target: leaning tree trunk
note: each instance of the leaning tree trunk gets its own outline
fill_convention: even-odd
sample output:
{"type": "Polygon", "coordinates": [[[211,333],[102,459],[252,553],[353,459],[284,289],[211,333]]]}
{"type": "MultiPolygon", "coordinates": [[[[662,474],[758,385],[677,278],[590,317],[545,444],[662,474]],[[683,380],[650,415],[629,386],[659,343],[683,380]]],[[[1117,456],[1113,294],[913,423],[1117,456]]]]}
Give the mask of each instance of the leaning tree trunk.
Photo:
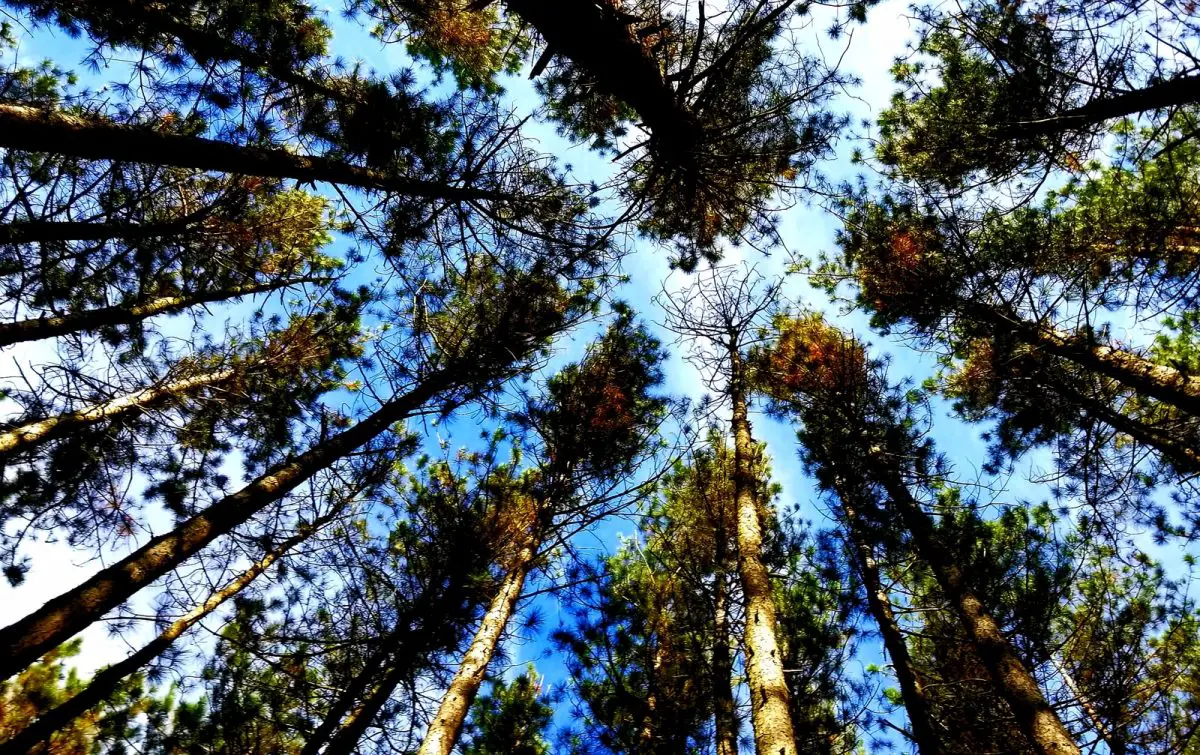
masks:
{"type": "Polygon", "coordinates": [[[1188,376],[1175,369],[1154,362],[1131,352],[1092,342],[1081,336],[1072,336],[1042,325],[1005,314],[986,305],[968,304],[963,311],[967,316],[987,323],[1000,334],[1012,332],[1023,342],[1040,351],[1066,360],[1115,380],[1140,394],[1173,406],[1186,413],[1200,417],[1200,379],[1188,376]]]}
{"type": "Polygon", "coordinates": [[[943,750],[933,722],[930,704],[921,681],[921,676],[912,659],[902,632],[893,611],[888,593],[883,584],[871,545],[845,484],[839,480],[836,492],[841,501],[847,524],[848,535],[855,553],[859,572],[865,588],[868,607],[877,625],[896,674],[902,699],[910,722],[912,738],[921,755],[940,755],[943,750]]]}
{"type": "Polygon", "coordinates": [[[213,540],[228,533],[312,477],[415,412],[453,383],[453,376],[444,371],[405,394],[390,401],[355,426],[319,444],[293,460],[266,473],[237,492],[223,498],[164,535],[157,536],[125,558],[99,572],[79,586],[52,599],[30,615],[0,630],[0,681],[24,669],[46,651],[56,647],[207,546],[213,540]]]}
{"type": "Polygon", "coordinates": [[[455,642],[458,630],[448,632],[448,628],[460,625],[455,617],[470,598],[468,591],[469,573],[455,571],[444,588],[438,588],[437,593],[415,602],[413,612],[405,614],[384,643],[386,664],[377,684],[364,696],[360,696],[370,685],[370,679],[376,678],[377,667],[365,667],[360,677],[366,675],[366,683],[356,678],[349,687],[360,692],[352,696],[343,693],[338,705],[328,713],[319,728],[306,744],[301,755],[350,755],[355,752],[359,742],[378,714],[402,682],[414,673],[422,658],[455,642]],[[327,739],[328,746],[320,750],[327,739]]]}
{"type": "Polygon", "coordinates": [[[905,527],[911,535],[915,549],[922,560],[931,569],[939,586],[955,608],[972,646],[988,670],[995,690],[1009,705],[1019,726],[1035,750],[1042,755],[1079,755],[1080,750],[1001,629],[971,588],[954,555],[938,538],[931,520],[894,470],[894,462],[880,454],[875,454],[872,463],[882,471],[882,482],[905,527]]]}
{"type": "MultiPolygon", "coordinates": [[[[713,701],[716,755],[738,755],[738,730],[736,708],[732,687],[732,655],[729,642],[730,632],[728,613],[728,590],[725,573],[719,568],[716,575],[714,594],[714,633],[711,664],[711,681],[713,701]]],[[[724,557],[717,559],[718,564],[724,564],[724,557]]],[[[723,550],[719,545],[718,551],[723,550]]]]}
{"type": "Polygon", "coordinates": [[[113,420],[152,408],[172,399],[188,395],[197,390],[222,383],[234,377],[238,373],[233,367],[179,379],[175,381],[146,388],[82,409],[27,423],[0,433],[0,462],[13,456],[82,428],[113,420]]]}
{"type": "Polygon", "coordinates": [[[477,695],[504,631],[521,596],[525,581],[536,555],[537,544],[530,544],[520,550],[483,617],[472,641],[455,676],[443,697],[436,716],[430,724],[417,755],[450,755],[458,739],[470,708],[477,695]]]}
{"type": "Polygon", "coordinates": [[[1155,427],[1125,414],[1106,402],[1086,395],[1072,387],[1055,382],[1046,386],[1053,392],[1072,402],[1090,416],[1114,430],[1156,450],[1178,473],[1189,474],[1200,470],[1200,452],[1177,435],[1155,427]]]}
{"type": "Polygon", "coordinates": [[[591,76],[599,89],[632,107],[649,129],[659,140],[680,142],[680,146],[695,138],[691,133],[693,118],[678,102],[676,94],[664,78],[658,62],[650,54],[628,21],[620,17],[616,8],[589,0],[504,0],[506,7],[535,29],[548,45],[548,52],[562,55],[591,76]]]}
{"type": "Polygon", "coordinates": [[[156,658],[192,627],[210,615],[224,603],[240,593],[291,549],[305,541],[339,514],[343,507],[339,506],[310,525],[306,525],[227,584],[215,592],[202,604],[173,622],[156,637],[131,655],[97,672],[83,689],[54,708],[38,716],[36,720],[0,744],[0,755],[35,755],[52,734],[63,729],[77,718],[109,698],[123,680],[156,658]]]}
{"type": "Polygon", "coordinates": [[[1154,110],[1179,107],[1200,102],[1200,75],[1190,75],[1162,81],[1143,88],[1124,92],[1118,95],[1097,98],[1080,107],[1041,119],[1003,125],[1019,130],[1021,136],[1031,134],[1053,134],[1072,129],[1085,128],[1111,120],[1154,110]]]}
{"type": "MultiPolygon", "coordinates": [[[[180,235],[196,222],[196,217],[185,216],[174,220],[146,223],[86,221],[20,220],[10,223],[0,224],[0,245],[16,245],[55,242],[78,241],[106,241],[114,239],[135,240],[180,235]]],[[[202,217],[204,213],[198,213],[197,217],[202,217]]]]}
{"type": "Polygon", "coordinates": [[[506,193],[400,176],[319,156],[294,154],[283,149],[265,149],[198,137],[168,133],[145,126],[119,124],[96,117],[81,116],[59,111],[12,104],[0,104],[0,148],[64,155],[86,159],[141,163],[235,174],[294,179],[303,182],[322,182],[397,193],[411,196],[452,201],[499,200],[511,198],[506,193]]]}
{"type": "Polygon", "coordinates": [[[187,295],[158,297],[127,305],[118,305],[76,312],[61,316],[43,317],[0,323],[0,348],[18,343],[62,336],[77,332],[92,333],[107,327],[132,324],[157,315],[171,313],[206,304],[274,291],[305,283],[318,282],[317,278],[299,278],[237,286],[187,295]]]}
{"type": "Polygon", "coordinates": [[[789,706],[789,695],[777,635],[776,612],[769,575],[762,558],[762,528],[755,492],[756,483],[754,465],[755,448],[748,417],[744,365],[736,348],[730,348],[730,395],[732,406],[732,423],[734,435],[734,487],[737,523],[738,563],[746,608],[745,629],[746,672],[750,692],[753,726],[757,752],[773,755],[797,755],[789,706]]]}

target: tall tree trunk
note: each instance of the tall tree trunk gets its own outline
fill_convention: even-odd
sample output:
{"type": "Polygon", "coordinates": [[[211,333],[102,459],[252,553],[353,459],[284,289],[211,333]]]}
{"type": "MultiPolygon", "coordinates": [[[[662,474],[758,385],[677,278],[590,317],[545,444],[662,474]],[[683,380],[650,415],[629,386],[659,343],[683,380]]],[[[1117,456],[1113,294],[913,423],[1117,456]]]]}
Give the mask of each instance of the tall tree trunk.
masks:
{"type": "Polygon", "coordinates": [[[1046,386],[1053,392],[1074,403],[1093,418],[1147,446],[1156,450],[1180,473],[1189,473],[1200,470],[1200,451],[1173,434],[1154,427],[1121,412],[1106,402],[1086,395],[1071,387],[1054,382],[1046,386]]]}
{"type": "Polygon", "coordinates": [[[79,410],[27,423],[0,433],[0,461],[56,438],[61,437],[81,428],[116,419],[137,412],[144,411],[171,399],[187,395],[201,388],[219,384],[237,375],[237,370],[228,368],[183,378],[175,381],[146,388],[79,410]]]}
{"type": "Polygon", "coordinates": [[[77,587],[58,596],[24,618],[0,630],[0,681],[20,671],[46,652],[59,645],[204,548],[215,539],[226,534],[327,467],[351,453],[425,405],[454,382],[453,370],[444,370],[407,393],[391,400],[358,424],[308,450],[294,460],[275,468],[176,527],[173,531],[156,537],[122,560],[106,568],[77,587]]]}
{"type": "Polygon", "coordinates": [[[327,715],[318,729],[305,745],[301,755],[316,755],[327,740],[329,745],[323,750],[324,755],[350,755],[355,752],[360,740],[399,685],[413,673],[422,658],[456,642],[458,633],[446,628],[459,626],[454,617],[469,600],[466,573],[454,573],[444,587],[438,586],[435,594],[414,602],[414,609],[399,620],[396,628],[384,642],[385,663],[382,677],[378,677],[379,666],[367,666],[360,675],[353,681],[346,691],[359,690],[356,694],[342,694],[338,703],[327,715]],[[361,696],[375,677],[380,680],[365,696],[361,696]]]}
{"type": "Polygon", "coordinates": [[[213,593],[206,601],[172,623],[156,637],[126,658],[97,672],[83,689],[53,709],[42,714],[32,723],[0,744],[0,755],[33,755],[43,743],[49,741],[51,735],[108,698],[122,681],[160,655],[188,630],[211,614],[224,603],[241,592],[290,550],[306,540],[337,516],[343,507],[337,509],[306,526],[250,566],[247,570],[213,593]]]}
{"type": "Polygon", "coordinates": [[[732,405],[732,424],[734,436],[734,488],[737,522],[738,563],[746,608],[745,630],[746,668],[751,699],[752,719],[757,752],[764,755],[796,755],[794,732],[789,709],[789,694],[783,668],[782,656],[778,645],[776,612],[769,575],[762,559],[762,529],[755,493],[757,483],[754,470],[755,448],[748,416],[744,365],[737,350],[734,346],[730,351],[730,375],[729,394],[732,405]]]}
{"type": "Polygon", "coordinates": [[[1060,661],[1054,652],[1049,654],[1049,659],[1056,672],[1084,712],[1092,726],[1108,748],[1110,755],[1127,755],[1128,747],[1126,742],[1115,737],[1085,693],[1080,690],[1073,677],[1060,661]]]}
{"type": "MultiPolygon", "coordinates": [[[[711,681],[714,711],[716,755],[738,755],[738,730],[736,709],[732,686],[732,655],[730,645],[730,631],[728,613],[728,598],[727,575],[718,568],[714,589],[714,632],[711,667],[711,681]]],[[[717,563],[724,563],[724,558],[720,558],[717,563]]],[[[724,549],[718,545],[719,552],[724,549]]]]}
{"type": "Polygon", "coordinates": [[[1025,343],[1048,354],[1062,358],[1117,381],[1140,394],[1161,401],[1200,418],[1200,378],[1189,377],[1179,371],[1123,350],[1090,342],[1084,337],[1068,335],[1042,325],[1005,314],[989,306],[977,304],[967,304],[964,309],[966,316],[989,323],[999,334],[1013,332],[1025,343]]]}
{"type": "Polygon", "coordinates": [[[405,177],[319,156],[293,154],[285,150],[244,146],[205,138],[168,133],[145,126],[121,125],[97,118],[14,104],[0,104],[0,147],[90,159],[141,163],[235,174],[294,179],[303,182],[323,182],[449,201],[500,200],[512,198],[506,193],[405,177]]]}
{"type": "Polygon", "coordinates": [[[912,738],[921,755],[940,755],[943,750],[933,722],[930,705],[921,680],[921,676],[913,662],[902,632],[893,612],[888,593],[883,584],[871,545],[849,491],[843,480],[837,480],[837,495],[841,500],[848,531],[866,593],[868,607],[879,629],[885,648],[890,656],[910,723],[912,738]]]}
{"type": "Polygon", "coordinates": [[[41,317],[0,323],[0,348],[17,343],[61,336],[77,332],[92,333],[106,327],[130,324],[161,314],[176,312],[204,304],[228,300],[266,292],[270,292],[305,283],[318,282],[316,278],[300,278],[236,286],[188,295],[159,297],[128,305],[118,305],[76,312],[61,316],[41,317]]]}
{"type": "Polygon", "coordinates": [[[470,708],[476,697],[500,640],[521,596],[525,581],[536,554],[537,545],[530,544],[519,552],[485,613],[457,672],[442,700],[436,716],[430,724],[417,755],[450,755],[458,739],[470,708]]]}
{"type": "Polygon", "coordinates": [[[931,569],[939,586],[955,608],[972,646],[988,670],[997,694],[1008,703],[1018,724],[1035,750],[1042,755],[1079,755],[1080,750],[1042,693],[1036,681],[1021,660],[1001,629],[972,590],[954,555],[939,540],[930,517],[923,510],[894,469],[894,462],[882,455],[875,455],[872,461],[883,472],[881,481],[912,539],[915,549],[924,563],[931,569]]]}
{"type": "Polygon", "coordinates": [[[619,15],[619,7],[590,0],[503,0],[508,9],[536,29],[554,53],[563,55],[594,78],[599,89],[632,107],[650,130],[662,141],[677,141],[680,147],[695,140],[692,116],[679,104],[676,94],[663,77],[658,63],[649,53],[628,21],[619,15]]]}
{"type": "Polygon", "coordinates": [[[1178,107],[1200,102],[1200,75],[1189,75],[1162,81],[1143,88],[1115,95],[1097,98],[1083,106],[1039,120],[1007,124],[1022,133],[1054,134],[1073,128],[1083,128],[1110,120],[1154,110],[1178,107]]]}

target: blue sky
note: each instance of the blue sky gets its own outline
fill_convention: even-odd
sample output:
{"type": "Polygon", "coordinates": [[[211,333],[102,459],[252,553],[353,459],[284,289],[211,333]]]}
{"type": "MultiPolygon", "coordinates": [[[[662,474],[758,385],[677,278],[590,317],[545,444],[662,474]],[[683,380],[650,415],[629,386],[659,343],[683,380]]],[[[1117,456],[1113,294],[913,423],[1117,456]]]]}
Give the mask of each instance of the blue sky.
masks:
{"type": "MultiPolygon", "coordinates": [[[[835,102],[834,109],[854,114],[856,119],[873,119],[886,104],[894,88],[888,70],[912,35],[905,1],[888,0],[870,10],[867,23],[842,42],[820,41],[827,55],[837,55],[840,44],[849,44],[843,67],[862,82],[835,102]]],[[[0,586],[0,622],[9,623],[102,566],[55,543],[35,546],[37,567],[23,586],[15,589],[0,586]]],[[[617,294],[633,306],[668,345],[674,338],[656,325],[664,316],[652,301],[663,287],[675,291],[691,281],[688,275],[670,270],[666,252],[642,242],[622,264],[630,279],[617,294]]],[[[753,418],[756,436],[768,445],[784,506],[797,505],[820,526],[829,523],[814,490],[798,466],[793,429],[756,412],[753,418]]],[[[932,374],[933,357],[871,333],[861,313],[846,313],[843,308],[795,280],[785,289],[796,305],[824,310],[837,324],[875,342],[878,351],[891,357],[891,374],[920,380],[932,374]]],[[[781,213],[780,228],[789,251],[812,259],[820,252],[833,250],[837,218],[802,203],[781,213]]],[[[966,425],[946,415],[946,406],[935,403],[934,439],[953,464],[960,479],[973,480],[979,475],[985,451],[978,427],[966,425]]],[[[348,60],[360,59],[381,73],[410,64],[399,46],[383,47],[360,28],[344,23],[335,7],[328,10],[335,32],[332,51],[348,60]]],[[[547,125],[536,125],[530,131],[544,150],[573,165],[580,176],[606,177],[614,167],[582,145],[566,143],[547,125]]],[[[78,41],[42,30],[25,40],[18,54],[25,65],[47,56],[66,68],[74,67],[83,49],[78,41]]],[[[681,349],[674,348],[666,369],[668,393],[696,399],[705,392],[703,377],[682,358],[681,349]]],[[[563,678],[560,663],[544,657],[545,637],[539,634],[509,647],[517,669],[531,659],[552,684],[563,678]]],[[[108,638],[102,626],[85,633],[85,653],[78,664],[87,671],[126,651],[125,641],[108,638]]],[[[588,537],[586,548],[597,554],[616,547],[620,538],[633,534],[634,524],[616,520],[599,528],[588,537]]],[[[731,248],[725,261],[753,263],[766,275],[782,274],[789,257],[779,249],[768,256],[731,248]]],[[[850,162],[850,153],[864,143],[847,137],[839,145],[837,158],[819,167],[830,178],[849,178],[859,169],[850,162]]],[[[528,112],[538,103],[529,82],[519,76],[506,82],[509,101],[518,113],[528,112]]],[[[467,415],[437,429],[452,446],[476,441],[479,429],[467,415]]],[[[36,344],[7,353],[4,358],[33,367],[53,357],[46,346],[36,344]]],[[[554,599],[545,596],[533,602],[544,618],[543,631],[550,631],[568,618],[554,599]]],[[[578,356],[592,331],[584,330],[560,344],[553,365],[578,356]]],[[[1006,500],[1046,498],[1046,493],[1025,483],[1018,473],[1008,488],[1006,500]]],[[[214,311],[213,322],[236,316],[254,305],[246,304],[214,311]]],[[[861,659],[864,664],[878,661],[878,650],[868,642],[861,659]]],[[[1049,464],[1045,456],[1033,455],[1022,471],[1049,464]]],[[[97,86],[105,82],[109,71],[87,74],[97,86]]],[[[150,600],[143,596],[136,602],[145,610],[150,600]]],[[[157,526],[170,526],[164,517],[157,526]]],[[[180,318],[179,327],[191,325],[180,318]]]]}

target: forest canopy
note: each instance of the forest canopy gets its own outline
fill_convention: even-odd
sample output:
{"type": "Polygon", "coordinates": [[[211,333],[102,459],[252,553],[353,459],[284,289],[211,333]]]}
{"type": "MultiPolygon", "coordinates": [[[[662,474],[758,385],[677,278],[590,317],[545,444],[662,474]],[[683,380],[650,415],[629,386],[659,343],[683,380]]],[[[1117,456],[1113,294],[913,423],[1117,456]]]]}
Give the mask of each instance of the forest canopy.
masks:
{"type": "Polygon", "coordinates": [[[1192,1],[794,0],[349,0],[326,7],[303,0],[0,0],[0,702],[0,755],[550,755],[859,755],[1200,755],[1200,266],[1200,18],[1192,1]]]}

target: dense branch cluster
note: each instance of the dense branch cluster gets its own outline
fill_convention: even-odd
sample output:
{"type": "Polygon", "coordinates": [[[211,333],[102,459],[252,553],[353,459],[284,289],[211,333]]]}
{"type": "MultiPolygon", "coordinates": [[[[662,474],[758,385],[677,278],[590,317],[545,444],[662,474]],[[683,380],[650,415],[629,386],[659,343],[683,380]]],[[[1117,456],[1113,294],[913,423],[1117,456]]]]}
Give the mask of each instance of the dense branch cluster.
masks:
{"type": "Polygon", "coordinates": [[[842,64],[854,24],[894,22],[870,0],[348,0],[340,17],[305,0],[2,0],[0,27],[0,346],[10,367],[0,379],[0,612],[0,755],[96,754],[739,755],[834,755],[886,751],[941,755],[1200,754],[1200,610],[1192,593],[1200,507],[1200,38],[1194,3],[976,0],[912,8],[917,37],[893,66],[894,98],[857,133],[841,99],[857,81],[842,64]],[[834,252],[789,243],[794,203],[812,203],[838,222],[834,252]],[[856,175],[837,185],[819,167],[849,143],[856,175]],[[739,245],[789,252],[757,265],[719,263],[739,245]],[[795,434],[795,449],[770,445],[780,424],[795,434]],[[675,395],[697,375],[709,396],[675,395]],[[671,267],[667,281],[645,281],[642,270],[671,267]]]}

